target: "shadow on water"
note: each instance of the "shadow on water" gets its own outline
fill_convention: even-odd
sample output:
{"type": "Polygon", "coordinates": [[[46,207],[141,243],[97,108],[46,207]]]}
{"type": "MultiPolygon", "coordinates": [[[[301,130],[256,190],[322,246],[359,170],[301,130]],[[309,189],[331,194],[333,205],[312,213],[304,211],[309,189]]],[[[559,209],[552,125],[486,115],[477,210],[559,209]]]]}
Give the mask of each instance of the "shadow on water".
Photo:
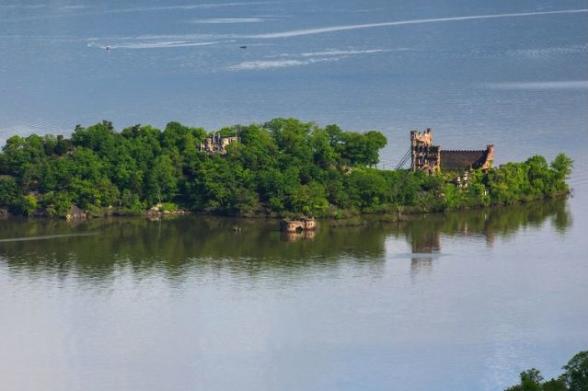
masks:
{"type": "Polygon", "coordinates": [[[277,232],[277,221],[220,218],[195,216],[159,221],[149,221],[141,218],[85,221],[75,225],[55,220],[0,220],[0,264],[5,262],[10,272],[36,275],[48,273],[63,277],[71,275],[93,279],[108,278],[122,268],[130,268],[135,275],[148,275],[153,271],[163,272],[170,278],[180,278],[188,271],[221,271],[252,276],[270,272],[297,274],[328,268],[351,262],[359,266],[380,267],[386,259],[386,239],[390,237],[407,241],[411,249],[412,267],[427,268],[441,252],[443,236],[475,238],[492,246],[497,237],[510,237],[522,229],[537,229],[545,224],[552,224],[555,230],[563,233],[572,224],[565,200],[498,209],[465,211],[445,214],[419,216],[407,222],[389,223],[369,222],[353,227],[328,226],[324,221],[316,233],[290,237],[277,232]]]}

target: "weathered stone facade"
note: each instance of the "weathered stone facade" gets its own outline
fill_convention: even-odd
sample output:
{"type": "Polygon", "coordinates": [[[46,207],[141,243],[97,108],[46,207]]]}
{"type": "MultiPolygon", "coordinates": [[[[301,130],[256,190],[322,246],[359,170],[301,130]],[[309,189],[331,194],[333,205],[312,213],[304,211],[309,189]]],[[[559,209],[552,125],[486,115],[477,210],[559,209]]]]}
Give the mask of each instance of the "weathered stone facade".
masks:
{"type": "Polygon", "coordinates": [[[200,146],[200,150],[209,153],[222,154],[226,154],[226,147],[231,144],[239,141],[239,136],[234,136],[224,137],[217,133],[206,138],[200,146]]]}
{"type": "Polygon", "coordinates": [[[432,132],[429,128],[422,132],[414,130],[410,132],[411,144],[411,169],[414,171],[423,171],[429,173],[435,173],[440,171],[440,147],[432,145],[432,132]]]}
{"type": "Polygon", "coordinates": [[[280,227],[282,231],[292,233],[306,231],[312,231],[316,229],[316,223],[315,219],[311,218],[304,218],[299,220],[282,220],[280,227]]]}
{"type": "Polygon", "coordinates": [[[481,169],[485,170],[491,168],[494,158],[494,146],[489,144],[485,150],[442,150],[440,146],[433,145],[432,134],[432,129],[427,129],[423,132],[419,132],[415,130],[410,132],[411,144],[411,169],[414,171],[422,171],[430,174],[437,173],[441,171],[463,171],[473,169],[481,169]]]}

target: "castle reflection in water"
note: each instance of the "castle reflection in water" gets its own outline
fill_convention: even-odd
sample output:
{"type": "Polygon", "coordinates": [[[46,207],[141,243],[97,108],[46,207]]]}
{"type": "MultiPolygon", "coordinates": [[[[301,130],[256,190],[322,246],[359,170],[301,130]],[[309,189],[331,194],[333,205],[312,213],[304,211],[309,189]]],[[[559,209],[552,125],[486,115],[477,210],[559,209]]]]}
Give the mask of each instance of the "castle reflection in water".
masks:
{"type": "Polygon", "coordinates": [[[125,268],[141,273],[162,272],[175,279],[190,270],[213,269],[245,274],[254,277],[262,272],[274,269],[289,273],[303,273],[318,268],[334,267],[344,262],[355,262],[359,265],[381,265],[396,249],[387,249],[386,242],[389,238],[405,241],[410,249],[411,269],[415,271],[430,269],[442,253],[443,241],[463,238],[477,240],[484,245],[491,247],[497,238],[515,235],[519,230],[538,228],[550,223],[557,231],[565,232],[572,222],[564,200],[502,208],[417,216],[410,221],[385,223],[369,218],[353,226],[338,226],[322,221],[318,230],[289,235],[278,231],[275,220],[217,218],[197,216],[188,216],[154,222],[138,218],[131,219],[91,220],[74,225],[54,220],[0,220],[0,263],[5,263],[10,271],[32,273],[49,273],[64,277],[73,273],[81,278],[105,278],[125,268]]]}

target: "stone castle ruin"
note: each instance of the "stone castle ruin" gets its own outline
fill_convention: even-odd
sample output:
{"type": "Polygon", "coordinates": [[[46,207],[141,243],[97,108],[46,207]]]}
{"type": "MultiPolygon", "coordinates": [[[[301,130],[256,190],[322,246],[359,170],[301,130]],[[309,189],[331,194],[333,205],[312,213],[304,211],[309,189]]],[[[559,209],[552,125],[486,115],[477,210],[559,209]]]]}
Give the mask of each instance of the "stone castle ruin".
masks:
{"type": "Polygon", "coordinates": [[[487,145],[486,150],[443,150],[439,145],[433,145],[432,132],[430,128],[422,132],[414,130],[410,132],[411,146],[411,167],[412,171],[422,171],[430,174],[437,173],[441,171],[457,171],[461,172],[473,169],[481,169],[485,170],[491,168],[494,158],[494,145],[487,145]]]}
{"type": "Polygon", "coordinates": [[[239,136],[232,136],[224,137],[219,134],[220,133],[216,133],[211,136],[207,137],[204,141],[200,146],[200,150],[208,153],[215,154],[226,154],[226,147],[231,144],[239,141],[239,136]]]}

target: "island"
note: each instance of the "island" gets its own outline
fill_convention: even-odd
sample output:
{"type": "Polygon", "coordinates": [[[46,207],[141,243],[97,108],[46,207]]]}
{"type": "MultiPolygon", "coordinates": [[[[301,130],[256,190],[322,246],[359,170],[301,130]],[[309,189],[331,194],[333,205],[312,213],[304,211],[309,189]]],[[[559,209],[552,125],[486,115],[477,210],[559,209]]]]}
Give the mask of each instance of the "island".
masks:
{"type": "Polygon", "coordinates": [[[11,136],[0,152],[0,215],[78,218],[155,213],[170,214],[191,212],[238,216],[345,218],[365,214],[396,215],[504,205],[565,196],[570,190],[566,181],[572,170],[572,159],[561,153],[549,164],[543,156],[533,156],[523,162],[509,163],[492,167],[494,149],[490,144],[486,150],[451,153],[433,145],[431,131],[411,132],[410,166],[393,169],[378,169],[380,151],[387,145],[387,138],[379,131],[356,132],[343,130],[337,125],[321,126],[291,118],[277,118],[262,124],[238,125],[210,133],[201,128],[185,126],[177,122],[170,122],[161,130],[148,125],[136,125],[117,132],[108,120],[88,127],[77,126],[70,137],[59,135],[11,136]]]}

